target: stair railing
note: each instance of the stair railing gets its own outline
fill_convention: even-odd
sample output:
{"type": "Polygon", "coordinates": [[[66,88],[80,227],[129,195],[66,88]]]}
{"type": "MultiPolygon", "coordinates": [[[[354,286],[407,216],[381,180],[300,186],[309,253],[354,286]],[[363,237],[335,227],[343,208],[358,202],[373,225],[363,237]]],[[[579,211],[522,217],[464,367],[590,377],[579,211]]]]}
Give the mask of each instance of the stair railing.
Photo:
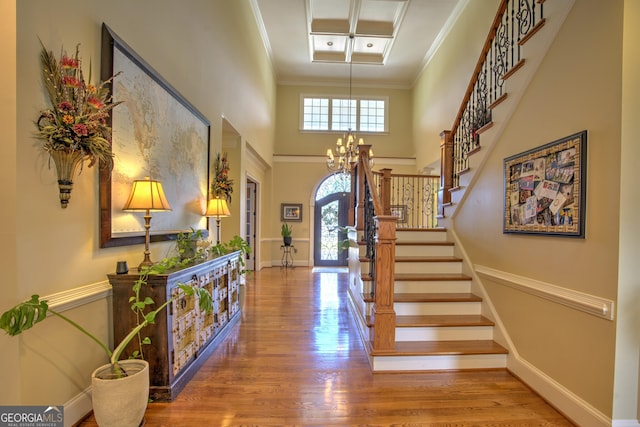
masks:
{"type": "Polygon", "coordinates": [[[457,115],[451,129],[441,133],[441,161],[440,188],[438,194],[438,214],[443,215],[445,206],[451,202],[450,191],[458,187],[460,176],[469,169],[469,155],[480,149],[480,134],[491,126],[493,108],[505,99],[506,95],[504,84],[505,80],[525,63],[520,54],[522,45],[544,25],[544,0],[503,0],[495,17],[457,115]]]}
{"type": "Polygon", "coordinates": [[[370,145],[361,145],[359,151],[358,161],[353,170],[352,182],[357,182],[354,186],[355,192],[355,225],[366,244],[366,256],[369,260],[371,284],[371,296],[373,300],[373,306],[371,314],[370,343],[373,352],[393,351],[395,347],[395,331],[396,315],[394,309],[394,286],[396,223],[397,217],[390,215],[389,200],[389,187],[388,176],[391,170],[387,170],[387,177],[382,176],[379,185],[370,168],[369,157],[370,145]]]}

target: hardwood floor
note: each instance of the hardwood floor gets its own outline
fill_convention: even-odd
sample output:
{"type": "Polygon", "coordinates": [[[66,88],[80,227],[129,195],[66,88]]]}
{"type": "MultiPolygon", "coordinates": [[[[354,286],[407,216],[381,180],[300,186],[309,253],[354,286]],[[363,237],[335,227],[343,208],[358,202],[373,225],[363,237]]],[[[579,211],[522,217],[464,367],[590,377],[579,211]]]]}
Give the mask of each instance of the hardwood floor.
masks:
{"type": "MultiPolygon", "coordinates": [[[[505,370],[465,372],[417,373],[372,373],[347,305],[347,274],[332,272],[314,273],[310,268],[281,269],[277,267],[250,274],[244,287],[242,318],[196,375],[172,403],[150,403],[145,418],[145,426],[435,426],[573,426],[570,422],[505,370]]],[[[96,426],[91,416],[80,426],[96,426]]]]}

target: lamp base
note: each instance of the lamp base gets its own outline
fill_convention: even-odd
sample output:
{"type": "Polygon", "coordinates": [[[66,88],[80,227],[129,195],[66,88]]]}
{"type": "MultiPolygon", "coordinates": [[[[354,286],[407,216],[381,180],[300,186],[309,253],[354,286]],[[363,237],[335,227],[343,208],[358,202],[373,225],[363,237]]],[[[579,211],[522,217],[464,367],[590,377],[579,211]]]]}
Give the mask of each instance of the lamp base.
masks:
{"type": "Polygon", "coordinates": [[[148,257],[144,257],[146,258],[138,265],[138,270],[140,270],[144,267],[150,267],[154,265],[155,263],[151,261],[148,257]]]}

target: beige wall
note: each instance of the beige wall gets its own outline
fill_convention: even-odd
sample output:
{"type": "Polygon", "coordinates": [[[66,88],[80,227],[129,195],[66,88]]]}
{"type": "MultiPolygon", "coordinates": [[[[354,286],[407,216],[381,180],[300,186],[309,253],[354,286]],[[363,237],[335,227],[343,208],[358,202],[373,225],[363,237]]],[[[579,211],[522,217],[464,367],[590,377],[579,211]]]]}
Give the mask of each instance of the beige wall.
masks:
{"type": "MultiPolygon", "coordinates": [[[[277,93],[277,112],[275,153],[291,155],[324,155],[328,148],[334,148],[336,140],[343,133],[326,133],[300,132],[299,117],[300,119],[300,94],[323,94],[344,96],[348,97],[349,91],[348,87],[340,88],[317,86],[305,86],[279,85],[277,93]]],[[[357,135],[365,138],[366,144],[371,144],[376,156],[387,157],[414,157],[414,150],[411,131],[411,90],[352,87],[353,97],[360,96],[389,96],[389,133],[380,135],[362,133],[357,135]]]]}
{"type": "MultiPolygon", "coordinates": [[[[274,163],[273,176],[274,187],[270,198],[271,212],[262,214],[272,217],[268,232],[262,235],[271,237],[264,242],[269,251],[273,265],[279,265],[282,254],[280,247],[282,240],[280,233],[280,203],[303,203],[303,222],[293,222],[293,243],[298,251],[294,256],[295,265],[313,265],[313,212],[315,191],[322,180],[330,174],[326,167],[324,156],[328,148],[334,148],[337,139],[342,133],[325,133],[301,132],[299,123],[301,94],[313,95],[320,94],[348,96],[349,86],[343,87],[279,85],[277,90],[276,135],[275,152],[277,156],[274,163]]],[[[411,91],[402,89],[369,88],[359,87],[354,84],[352,96],[389,96],[389,132],[383,135],[357,134],[365,139],[365,144],[371,144],[376,158],[375,171],[387,166],[397,173],[415,173],[414,152],[411,130],[411,91]]],[[[354,76],[358,72],[354,66],[354,76]]]]}
{"type": "Polygon", "coordinates": [[[440,152],[440,132],[451,129],[486,38],[487,33],[496,13],[500,0],[467,1],[469,2],[455,23],[455,31],[449,32],[436,53],[430,60],[414,87],[412,115],[413,136],[418,169],[426,167],[434,168],[439,174],[440,152]]]}
{"type": "MultiPolygon", "coordinates": [[[[124,259],[134,266],[142,259],[142,245],[105,249],[98,248],[98,183],[96,170],[86,169],[75,181],[69,209],[62,210],[59,206],[56,178],[32,135],[38,110],[47,106],[39,70],[39,38],[51,50],[58,53],[62,46],[71,51],[78,42],[86,66],[92,61],[95,75],[100,63],[101,23],[106,23],[211,121],[212,155],[221,150],[223,114],[245,139],[251,141],[258,156],[270,164],[273,151],[275,100],[275,80],[256,27],[248,0],[193,2],[188,6],[169,0],[114,1],[74,0],[62,4],[43,0],[2,2],[2,36],[3,68],[2,105],[11,105],[2,115],[5,152],[2,171],[6,187],[5,204],[15,209],[3,209],[2,234],[5,245],[5,297],[0,302],[1,311],[34,293],[45,295],[105,281],[107,273],[112,272],[117,260],[124,259]],[[13,85],[11,69],[17,71],[17,84],[13,85]],[[17,11],[16,25],[11,15],[15,7],[17,11]]],[[[16,366],[15,359],[19,354],[20,366],[3,374],[2,404],[63,404],[89,386],[90,371],[105,360],[98,347],[53,319],[48,320],[19,338],[0,337],[1,359],[8,366],[16,366]]],[[[109,298],[66,312],[107,340],[110,328],[109,298]]],[[[172,250],[172,244],[151,244],[152,259],[161,258],[172,250]]]]}
{"type": "MultiPolygon", "coordinates": [[[[275,185],[269,202],[272,207],[272,220],[269,232],[262,235],[271,237],[266,242],[272,256],[271,260],[274,266],[280,266],[282,254],[280,247],[282,245],[280,213],[281,203],[301,203],[303,207],[303,222],[289,222],[293,227],[293,244],[298,251],[294,256],[294,265],[313,265],[313,232],[315,199],[315,193],[320,183],[331,174],[327,169],[324,157],[320,156],[276,156],[273,171],[273,181],[275,185]]],[[[412,160],[399,161],[398,159],[378,159],[373,169],[377,171],[383,168],[391,168],[393,173],[415,173],[415,166],[412,160]]],[[[329,142],[325,143],[326,148],[333,143],[333,138],[329,137],[329,142]]]]}
{"type": "Polygon", "coordinates": [[[614,387],[613,418],[623,420],[638,420],[638,364],[640,352],[640,342],[638,308],[640,304],[640,264],[638,258],[640,235],[640,223],[637,219],[637,206],[640,206],[640,193],[637,183],[637,160],[640,156],[640,145],[637,137],[640,133],[640,64],[640,28],[637,24],[640,20],[640,3],[635,0],[624,0],[624,25],[622,83],[622,126],[621,149],[619,250],[618,307],[617,314],[615,359],[616,367],[614,387]]]}
{"type": "MultiPolygon", "coordinates": [[[[573,8],[482,169],[475,172],[477,180],[456,212],[455,229],[467,254],[473,263],[608,299],[615,300],[617,295],[620,185],[620,159],[622,2],[603,2],[596,0],[580,0],[573,8]],[[507,157],[583,130],[588,130],[586,239],[579,239],[503,234],[501,221],[503,208],[503,159],[507,157]]],[[[512,289],[487,280],[482,281],[520,357],[606,415],[611,417],[613,385],[615,338],[615,322],[595,317],[512,289]]]]}
{"type": "MultiPolygon", "coordinates": [[[[3,154],[0,158],[0,180],[3,184],[3,207],[0,211],[0,240],[4,243],[0,255],[0,269],[3,273],[3,282],[0,287],[3,296],[0,302],[0,308],[5,308],[5,301],[16,301],[19,293],[18,270],[16,247],[18,234],[17,223],[18,208],[17,203],[16,124],[16,71],[15,62],[11,59],[16,57],[16,4],[12,1],[2,1],[0,5],[0,25],[2,37],[0,37],[0,55],[3,59],[4,66],[0,68],[0,126],[3,130],[3,154]]],[[[2,375],[4,386],[0,388],[0,404],[18,403],[22,391],[19,369],[9,368],[2,375]]],[[[0,332],[0,366],[15,367],[19,364],[20,347],[19,341],[0,332]]]]}

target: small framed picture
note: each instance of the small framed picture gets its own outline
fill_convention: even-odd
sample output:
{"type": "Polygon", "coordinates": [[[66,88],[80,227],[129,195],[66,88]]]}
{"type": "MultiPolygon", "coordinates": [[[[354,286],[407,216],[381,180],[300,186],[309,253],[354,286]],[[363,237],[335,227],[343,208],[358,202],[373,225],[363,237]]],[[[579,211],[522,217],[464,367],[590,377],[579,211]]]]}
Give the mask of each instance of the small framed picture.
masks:
{"type": "Polygon", "coordinates": [[[391,214],[397,218],[397,223],[402,223],[406,222],[407,206],[405,205],[394,205],[390,206],[391,210],[391,214]]]}
{"type": "Polygon", "coordinates": [[[282,203],[281,206],[281,221],[302,221],[302,204],[282,203]]]}

